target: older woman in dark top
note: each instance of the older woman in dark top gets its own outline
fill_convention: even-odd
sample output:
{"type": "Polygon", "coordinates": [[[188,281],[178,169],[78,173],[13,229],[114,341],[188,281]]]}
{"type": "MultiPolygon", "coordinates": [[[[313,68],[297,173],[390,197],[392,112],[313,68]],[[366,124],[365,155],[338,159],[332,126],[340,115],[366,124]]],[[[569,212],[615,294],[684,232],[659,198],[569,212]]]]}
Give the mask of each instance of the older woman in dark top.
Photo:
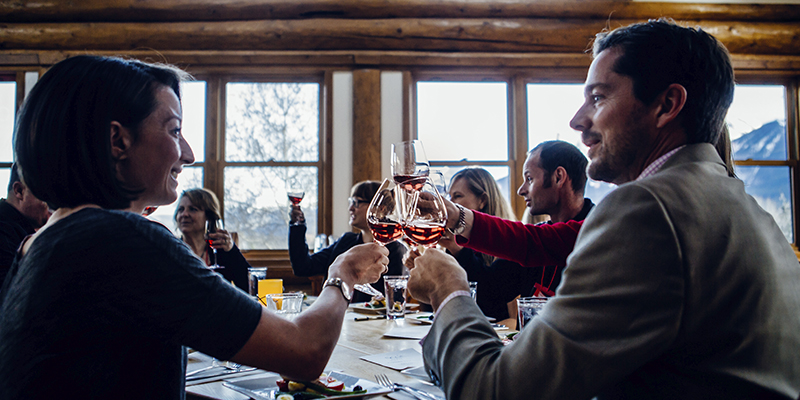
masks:
{"type": "Polygon", "coordinates": [[[206,234],[206,220],[221,220],[219,201],[215,194],[209,190],[202,188],[188,189],[180,195],[174,216],[175,221],[181,234],[181,238],[192,250],[199,257],[208,265],[216,263],[222,267],[214,270],[227,280],[232,282],[243,291],[248,292],[248,272],[249,264],[237,247],[231,235],[227,230],[221,229],[214,233],[206,234]],[[217,249],[215,261],[213,254],[212,247],[217,249]],[[208,245],[208,240],[212,240],[212,245],[208,245]]]}

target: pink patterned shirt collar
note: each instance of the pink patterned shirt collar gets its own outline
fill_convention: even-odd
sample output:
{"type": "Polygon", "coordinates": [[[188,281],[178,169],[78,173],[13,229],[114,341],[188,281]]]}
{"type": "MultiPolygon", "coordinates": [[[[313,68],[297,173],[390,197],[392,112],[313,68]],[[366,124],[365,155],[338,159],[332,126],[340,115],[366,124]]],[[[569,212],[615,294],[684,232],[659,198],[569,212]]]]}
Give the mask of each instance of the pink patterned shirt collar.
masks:
{"type": "Polygon", "coordinates": [[[636,178],[637,181],[645,178],[650,176],[654,174],[661,169],[661,168],[668,160],[672,156],[678,151],[684,147],[685,147],[685,144],[674,149],[663,155],[657,159],[645,168],[641,174],[636,178]]]}

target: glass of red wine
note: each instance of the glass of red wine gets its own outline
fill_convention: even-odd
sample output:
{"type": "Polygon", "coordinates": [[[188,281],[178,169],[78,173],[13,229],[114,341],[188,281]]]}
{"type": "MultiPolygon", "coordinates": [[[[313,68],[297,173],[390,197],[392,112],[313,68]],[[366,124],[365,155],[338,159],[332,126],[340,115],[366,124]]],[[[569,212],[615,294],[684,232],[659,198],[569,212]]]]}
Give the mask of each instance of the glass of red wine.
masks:
{"type": "Polygon", "coordinates": [[[210,234],[216,233],[220,230],[224,229],[224,222],[220,219],[208,219],[206,222],[206,239],[209,246],[212,250],[212,254],[209,256],[213,257],[212,264],[207,267],[212,270],[221,269],[225,267],[219,265],[217,261],[217,249],[213,245],[213,241],[210,236],[210,234]]]}
{"type": "Polygon", "coordinates": [[[299,205],[299,203],[303,200],[304,196],[304,191],[300,190],[287,190],[287,196],[292,205],[299,205]]]}
{"type": "Polygon", "coordinates": [[[157,210],[158,206],[149,206],[145,207],[141,215],[145,217],[146,217],[152,214],[157,210]]]}
{"type": "Polygon", "coordinates": [[[445,204],[433,181],[429,178],[425,178],[419,189],[413,193],[413,198],[411,207],[403,228],[405,235],[417,244],[428,247],[435,247],[444,232],[447,219],[447,213],[445,204]]]}
{"type": "Polygon", "coordinates": [[[423,147],[421,141],[417,140],[411,140],[392,144],[391,165],[391,171],[395,182],[408,192],[419,190],[425,178],[430,174],[430,166],[423,147]]]}

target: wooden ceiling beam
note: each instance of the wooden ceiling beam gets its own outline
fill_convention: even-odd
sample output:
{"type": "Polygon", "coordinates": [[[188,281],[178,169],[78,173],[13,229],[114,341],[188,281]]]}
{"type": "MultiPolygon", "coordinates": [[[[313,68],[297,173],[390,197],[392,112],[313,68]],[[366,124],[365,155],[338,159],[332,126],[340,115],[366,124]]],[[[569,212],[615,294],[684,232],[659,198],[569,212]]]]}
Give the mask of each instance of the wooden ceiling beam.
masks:
{"type": "MultiPolygon", "coordinates": [[[[314,19],[310,20],[275,20],[219,22],[131,23],[28,23],[0,24],[0,51],[20,49],[43,50],[110,50],[127,51],[139,49],[153,49],[159,51],[190,50],[194,51],[215,50],[363,50],[512,53],[583,53],[593,36],[608,25],[613,28],[639,21],[630,20],[524,19],[396,19],[362,20],[314,19]]],[[[679,22],[688,26],[699,26],[716,36],[733,53],[747,54],[800,55],[800,24],[781,22],[740,22],[693,20],[679,22]]]]}
{"type": "Polygon", "coordinates": [[[523,18],[644,19],[667,16],[677,19],[727,20],[738,21],[800,21],[800,6],[784,4],[718,4],[590,0],[320,0],[89,0],[73,1],[15,0],[0,2],[0,22],[144,22],[205,21],[310,19],[321,18],[364,19],[404,18],[523,18]]]}

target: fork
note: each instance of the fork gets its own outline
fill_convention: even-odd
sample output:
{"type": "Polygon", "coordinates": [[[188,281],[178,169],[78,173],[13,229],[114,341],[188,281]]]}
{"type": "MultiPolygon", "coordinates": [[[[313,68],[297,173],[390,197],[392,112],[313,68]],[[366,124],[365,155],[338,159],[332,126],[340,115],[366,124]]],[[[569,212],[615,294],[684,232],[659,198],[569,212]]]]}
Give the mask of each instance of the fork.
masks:
{"type": "Polygon", "coordinates": [[[419,400],[440,400],[433,395],[418,389],[401,384],[397,384],[392,382],[387,375],[383,374],[374,375],[377,382],[382,386],[389,388],[394,391],[398,390],[402,390],[410,394],[415,398],[419,400]]]}
{"type": "Polygon", "coordinates": [[[237,371],[241,368],[241,364],[228,361],[221,362],[215,358],[214,358],[209,366],[202,368],[186,373],[185,377],[189,377],[199,373],[213,368],[220,367],[224,367],[225,369],[237,371]]]}

